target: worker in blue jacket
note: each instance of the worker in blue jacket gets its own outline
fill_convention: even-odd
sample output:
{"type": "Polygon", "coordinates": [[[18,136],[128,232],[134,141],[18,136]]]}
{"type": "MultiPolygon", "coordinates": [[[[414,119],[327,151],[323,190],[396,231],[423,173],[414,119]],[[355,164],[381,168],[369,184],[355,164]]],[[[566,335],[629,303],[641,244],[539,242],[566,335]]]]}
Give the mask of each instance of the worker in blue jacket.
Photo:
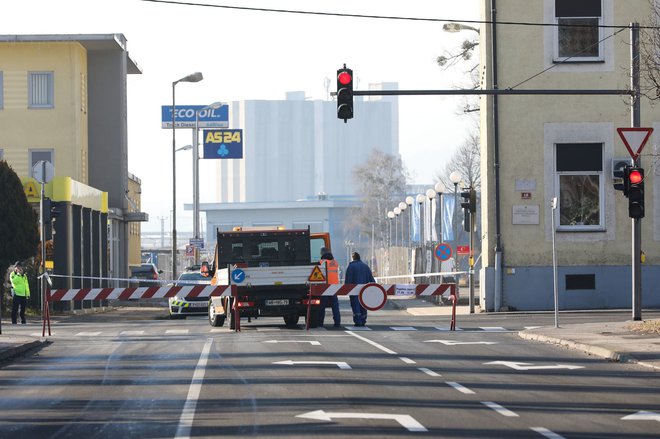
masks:
{"type": "MultiPolygon", "coordinates": [[[[345,281],[346,284],[361,284],[374,283],[375,280],[368,265],[361,261],[359,253],[353,252],[351,256],[352,260],[347,267],[345,281]]],[[[361,304],[357,295],[350,295],[350,301],[353,312],[353,318],[355,326],[365,326],[367,318],[367,311],[361,304]]]]}

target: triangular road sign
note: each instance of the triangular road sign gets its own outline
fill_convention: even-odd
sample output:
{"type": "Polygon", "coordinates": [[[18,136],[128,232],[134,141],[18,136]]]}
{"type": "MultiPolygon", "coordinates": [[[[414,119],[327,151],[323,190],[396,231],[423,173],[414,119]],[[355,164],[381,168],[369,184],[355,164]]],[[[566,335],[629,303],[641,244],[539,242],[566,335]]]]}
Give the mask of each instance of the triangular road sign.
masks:
{"type": "Polygon", "coordinates": [[[616,128],[631,157],[636,160],[641,153],[653,130],[653,128],[642,128],[637,127],[633,128],[616,128]]]}
{"type": "Polygon", "coordinates": [[[308,278],[309,283],[310,282],[325,282],[326,279],[318,265],[316,265],[308,278]]]}

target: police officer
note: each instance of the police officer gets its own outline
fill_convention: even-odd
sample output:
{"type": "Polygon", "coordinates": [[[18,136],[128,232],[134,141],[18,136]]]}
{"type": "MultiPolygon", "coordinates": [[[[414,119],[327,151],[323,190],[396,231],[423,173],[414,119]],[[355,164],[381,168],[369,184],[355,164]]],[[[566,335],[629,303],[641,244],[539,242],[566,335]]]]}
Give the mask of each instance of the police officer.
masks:
{"type": "Polygon", "coordinates": [[[20,261],[16,261],[14,270],[10,275],[10,279],[13,295],[12,312],[11,316],[13,325],[17,323],[17,315],[20,306],[20,315],[22,324],[26,323],[25,313],[27,301],[30,297],[29,285],[27,275],[24,274],[22,265],[20,261]]]}
{"type": "MultiPolygon", "coordinates": [[[[366,284],[376,282],[368,265],[361,261],[359,253],[353,251],[352,256],[352,262],[347,266],[345,281],[346,284],[366,284]]],[[[355,326],[365,326],[367,318],[367,311],[361,304],[358,296],[350,296],[350,301],[353,312],[353,318],[355,326]]]]}
{"type": "MultiPolygon", "coordinates": [[[[321,257],[319,264],[322,269],[326,268],[327,277],[326,282],[329,284],[339,284],[339,266],[329,249],[323,247],[321,250],[321,257]]],[[[325,315],[325,310],[328,305],[331,305],[334,323],[334,327],[341,327],[341,319],[338,299],[336,295],[332,296],[321,296],[321,304],[319,312],[319,326],[323,326],[325,315]]]]}

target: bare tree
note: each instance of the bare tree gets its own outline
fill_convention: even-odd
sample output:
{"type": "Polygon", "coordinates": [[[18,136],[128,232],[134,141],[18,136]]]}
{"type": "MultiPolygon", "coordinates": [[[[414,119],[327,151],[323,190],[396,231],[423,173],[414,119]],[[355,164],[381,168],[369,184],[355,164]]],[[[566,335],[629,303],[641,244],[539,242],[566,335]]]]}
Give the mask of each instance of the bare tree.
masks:
{"type": "Polygon", "coordinates": [[[441,182],[447,189],[453,189],[453,184],[448,177],[452,172],[458,171],[461,175],[464,186],[470,186],[479,192],[481,181],[480,150],[480,137],[478,131],[475,130],[469,134],[468,139],[460,146],[456,150],[444,167],[442,171],[436,172],[435,176],[436,180],[441,182]]]}
{"type": "Polygon", "coordinates": [[[347,229],[370,236],[378,244],[386,242],[388,231],[387,212],[396,206],[405,192],[406,182],[406,170],[400,157],[388,154],[374,148],[365,164],[357,166],[352,173],[359,186],[359,193],[363,201],[362,206],[353,211],[347,224],[347,229]],[[372,237],[372,228],[374,232],[372,237]]]}
{"type": "Polygon", "coordinates": [[[646,81],[642,81],[641,90],[644,95],[652,100],[660,100],[660,4],[657,0],[649,0],[649,4],[651,12],[647,28],[641,30],[640,41],[640,62],[641,74],[646,81]]]}

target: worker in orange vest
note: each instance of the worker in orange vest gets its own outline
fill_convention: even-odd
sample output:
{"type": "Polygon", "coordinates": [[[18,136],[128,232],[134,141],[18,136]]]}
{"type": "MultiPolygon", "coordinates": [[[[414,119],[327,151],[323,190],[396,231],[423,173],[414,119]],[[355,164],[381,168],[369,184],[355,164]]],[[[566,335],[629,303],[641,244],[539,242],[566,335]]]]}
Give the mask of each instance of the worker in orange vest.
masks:
{"type": "MultiPolygon", "coordinates": [[[[329,284],[339,284],[339,266],[329,249],[323,247],[321,250],[321,257],[319,264],[322,269],[325,268],[324,272],[326,272],[326,282],[329,284]]],[[[331,296],[322,296],[321,301],[319,321],[319,326],[323,327],[326,307],[330,304],[332,310],[334,325],[337,328],[341,326],[341,319],[338,299],[336,295],[331,296]]]]}

